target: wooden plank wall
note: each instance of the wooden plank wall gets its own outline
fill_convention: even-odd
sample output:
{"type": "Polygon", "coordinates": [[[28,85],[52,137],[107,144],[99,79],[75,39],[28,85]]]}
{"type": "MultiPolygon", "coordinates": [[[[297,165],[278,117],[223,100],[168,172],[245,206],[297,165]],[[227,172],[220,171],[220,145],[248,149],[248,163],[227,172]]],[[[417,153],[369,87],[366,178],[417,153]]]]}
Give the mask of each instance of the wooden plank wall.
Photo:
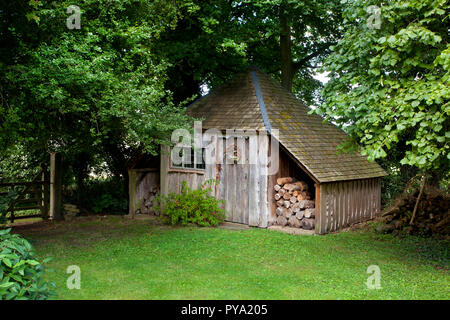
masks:
{"type": "Polygon", "coordinates": [[[166,195],[170,192],[181,192],[182,181],[186,181],[190,188],[199,188],[203,182],[210,179],[219,179],[219,184],[212,193],[216,198],[225,200],[226,220],[239,223],[247,224],[251,226],[267,227],[269,208],[267,193],[268,182],[267,175],[263,171],[268,169],[261,165],[261,161],[266,161],[268,149],[268,139],[263,138],[262,149],[258,150],[257,143],[249,143],[253,139],[259,139],[255,136],[251,136],[245,139],[234,137],[226,139],[220,136],[215,143],[216,159],[217,164],[207,165],[205,170],[199,171],[175,170],[170,167],[168,148],[164,148],[166,153],[161,156],[161,192],[166,195]],[[226,164],[225,151],[234,149],[232,145],[236,145],[241,156],[236,164],[226,164]],[[263,159],[257,156],[259,152],[263,155],[263,159]]]}
{"type": "Polygon", "coordinates": [[[320,185],[320,207],[319,214],[321,215],[316,218],[316,233],[322,234],[335,231],[349,226],[352,224],[368,220],[374,218],[380,213],[381,207],[381,181],[378,177],[374,179],[370,179],[325,183],[320,185]]]}

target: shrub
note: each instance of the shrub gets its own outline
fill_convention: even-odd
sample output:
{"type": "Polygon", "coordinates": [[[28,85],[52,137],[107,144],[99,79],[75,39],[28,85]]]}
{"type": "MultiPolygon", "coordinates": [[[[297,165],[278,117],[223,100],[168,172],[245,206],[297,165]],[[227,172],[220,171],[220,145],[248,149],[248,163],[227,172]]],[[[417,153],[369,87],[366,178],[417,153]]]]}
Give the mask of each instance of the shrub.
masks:
{"type": "Polygon", "coordinates": [[[110,178],[105,179],[101,178],[87,180],[82,189],[70,192],[66,190],[65,199],[66,202],[75,203],[80,207],[96,214],[128,214],[128,200],[122,179],[110,178]]]}
{"type": "Polygon", "coordinates": [[[15,299],[22,300],[47,300],[57,295],[52,291],[55,287],[54,283],[45,280],[45,272],[44,267],[34,256],[34,252],[30,243],[19,235],[15,235],[10,234],[10,229],[0,230],[0,300],[7,300],[15,299]]]}
{"type": "Polygon", "coordinates": [[[7,220],[6,216],[7,214],[7,212],[6,211],[13,200],[16,196],[17,194],[15,191],[11,190],[5,195],[0,197],[0,225],[2,224],[6,224],[7,220]]]}
{"type": "Polygon", "coordinates": [[[218,226],[225,218],[224,200],[218,200],[209,194],[213,189],[213,187],[219,182],[213,179],[205,181],[199,189],[192,189],[188,187],[186,181],[183,180],[181,194],[171,193],[167,196],[160,195],[154,199],[155,205],[155,211],[161,214],[165,222],[173,225],[178,224],[186,225],[189,223],[194,223],[201,226],[218,226]]]}

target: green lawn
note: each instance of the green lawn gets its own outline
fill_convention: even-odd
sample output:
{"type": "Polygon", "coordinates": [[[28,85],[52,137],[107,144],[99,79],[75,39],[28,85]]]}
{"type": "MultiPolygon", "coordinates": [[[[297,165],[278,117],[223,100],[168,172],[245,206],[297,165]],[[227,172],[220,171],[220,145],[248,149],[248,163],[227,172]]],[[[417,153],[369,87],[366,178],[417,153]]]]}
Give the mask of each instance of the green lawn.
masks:
{"type": "Polygon", "coordinates": [[[120,217],[80,219],[73,222],[46,223],[36,224],[30,227],[20,227],[15,230],[31,240],[41,258],[52,256],[53,260],[48,265],[55,270],[48,276],[57,284],[57,291],[60,299],[450,299],[450,290],[448,242],[414,238],[398,239],[388,235],[376,235],[367,229],[322,236],[297,236],[261,229],[253,229],[238,231],[215,228],[173,227],[162,226],[150,220],[131,220],[120,217]],[[66,268],[70,265],[78,265],[81,269],[81,290],[66,289],[66,268]],[[381,270],[381,290],[368,290],[365,283],[368,276],[366,270],[369,265],[378,265],[381,270]]]}

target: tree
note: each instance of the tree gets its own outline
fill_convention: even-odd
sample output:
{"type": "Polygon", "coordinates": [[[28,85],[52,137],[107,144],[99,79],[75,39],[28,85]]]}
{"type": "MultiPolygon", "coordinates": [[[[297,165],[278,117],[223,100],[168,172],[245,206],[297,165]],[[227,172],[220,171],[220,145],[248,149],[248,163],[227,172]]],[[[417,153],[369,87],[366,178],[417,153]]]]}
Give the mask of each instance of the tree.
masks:
{"type": "Polygon", "coordinates": [[[111,2],[102,2],[87,0],[78,2],[81,13],[81,29],[68,29],[66,21],[72,12],[65,11],[72,3],[68,1],[22,1],[7,3],[0,12],[1,36],[0,91],[2,99],[0,106],[0,152],[9,153],[19,143],[30,154],[51,151],[62,152],[81,176],[86,176],[88,167],[96,156],[102,155],[115,175],[127,179],[127,164],[137,151],[154,152],[159,144],[167,142],[171,131],[187,122],[188,117],[171,102],[170,94],[164,88],[168,63],[153,53],[154,43],[163,31],[174,27],[178,17],[178,9],[174,3],[163,1],[139,1],[127,0],[111,2]]]}
{"type": "Polygon", "coordinates": [[[333,53],[326,59],[324,70],[330,72],[331,79],[324,88],[323,93],[326,103],[316,111],[342,126],[356,141],[360,142],[362,154],[367,155],[370,160],[387,158],[392,153],[399,155],[400,164],[412,166],[421,170],[441,170],[441,177],[448,173],[450,156],[449,151],[449,120],[450,108],[449,101],[450,91],[449,86],[450,50],[448,41],[449,5],[446,0],[393,0],[388,2],[359,0],[349,2],[344,12],[345,24],[345,35],[333,49],[333,53]]]}
{"type": "Polygon", "coordinates": [[[174,30],[167,30],[162,34],[158,45],[159,51],[171,64],[169,71],[171,76],[166,84],[168,89],[174,92],[176,101],[181,101],[199,93],[200,84],[206,84],[211,88],[217,87],[236,73],[242,71],[247,65],[257,65],[281,81],[285,87],[310,104],[317,102],[317,91],[322,84],[313,78],[316,68],[329,52],[329,47],[339,39],[340,34],[341,8],[340,1],[332,1],[316,0],[307,2],[295,0],[263,0],[229,1],[219,0],[215,1],[184,1],[180,8],[180,18],[174,30]]]}

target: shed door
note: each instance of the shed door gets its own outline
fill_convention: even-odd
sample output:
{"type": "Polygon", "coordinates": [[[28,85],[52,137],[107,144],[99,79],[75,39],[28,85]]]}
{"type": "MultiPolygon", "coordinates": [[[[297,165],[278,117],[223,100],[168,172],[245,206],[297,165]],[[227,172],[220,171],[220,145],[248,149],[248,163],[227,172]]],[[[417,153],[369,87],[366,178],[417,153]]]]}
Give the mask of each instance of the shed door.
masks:
{"type": "Polygon", "coordinates": [[[231,137],[227,139],[222,139],[223,150],[217,151],[223,155],[223,162],[218,166],[219,172],[219,187],[218,198],[225,200],[226,217],[225,220],[227,221],[245,224],[249,224],[249,195],[253,189],[250,185],[250,178],[249,151],[249,137],[231,137]]]}

